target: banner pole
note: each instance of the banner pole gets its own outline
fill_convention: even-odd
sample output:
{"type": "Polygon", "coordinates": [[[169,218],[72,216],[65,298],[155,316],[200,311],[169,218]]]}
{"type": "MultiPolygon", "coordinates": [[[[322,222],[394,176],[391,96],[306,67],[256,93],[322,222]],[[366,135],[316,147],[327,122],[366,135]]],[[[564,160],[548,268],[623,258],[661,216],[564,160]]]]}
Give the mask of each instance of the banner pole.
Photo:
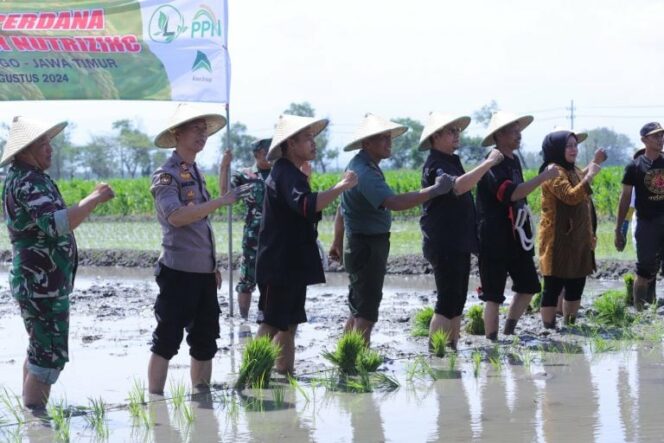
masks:
{"type": "MultiPolygon", "coordinates": [[[[233,259],[232,236],[232,223],[233,205],[228,205],[228,267],[229,271],[228,278],[228,298],[230,318],[234,318],[234,305],[233,282],[233,259]]],[[[231,142],[231,126],[229,105],[227,102],[225,106],[226,110],[226,133],[227,149],[232,149],[231,142]]],[[[227,177],[227,189],[231,190],[231,180],[230,165],[227,177]]]]}

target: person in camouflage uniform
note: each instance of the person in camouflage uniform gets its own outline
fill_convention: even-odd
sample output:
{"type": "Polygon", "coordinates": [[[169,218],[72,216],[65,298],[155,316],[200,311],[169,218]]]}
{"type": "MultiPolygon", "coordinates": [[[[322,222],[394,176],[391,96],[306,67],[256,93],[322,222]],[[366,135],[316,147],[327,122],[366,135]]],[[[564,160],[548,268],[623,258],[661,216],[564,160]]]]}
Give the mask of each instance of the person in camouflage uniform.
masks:
{"type": "MultiPolygon", "coordinates": [[[[265,190],[264,182],[271,170],[271,163],[265,158],[272,139],[256,140],[252,145],[253,155],[256,163],[251,167],[236,171],[232,174],[231,181],[232,188],[251,183],[251,192],[243,199],[247,209],[242,241],[242,256],[240,268],[240,278],[236,288],[238,295],[238,303],[241,317],[246,320],[248,316],[252,294],[256,286],[255,270],[256,266],[256,255],[258,247],[258,234],[262,218],[263,201],[265,190]]],[[[226,192],[228,185],[227,176],[222,176],[220,180],[222,188],[222,194],[226,192]]],[[[226,151],[221,162],[229,166],[232,158],[229,151],[226,151]]],[[[228,171],[227,167],[221,171],[228,171]]]]}
{"type": "Polygon", "coordinates": [[[68,359],[69,295],[72,291],[77,264],[77,249],[73,231],[97,206],[113,197],[113,190],[106,184],[98,184],[93,192],[77,204],[68,209],[55,183],[44,171],[51,166],[52,148],[49,141],[63,130],[67,123],[63,122],[52,126],[21,117],[15,117],[11,127],[0,165],[11,163],[3,189],[3,203],[6,222],[13,250],[12,264],[9,278],[12,295],[17,300],[30,340],[23,368],[23,401],[26,407],[33,408],[44,407],[49,397],[51,385],[55,382],[68,359]]]}

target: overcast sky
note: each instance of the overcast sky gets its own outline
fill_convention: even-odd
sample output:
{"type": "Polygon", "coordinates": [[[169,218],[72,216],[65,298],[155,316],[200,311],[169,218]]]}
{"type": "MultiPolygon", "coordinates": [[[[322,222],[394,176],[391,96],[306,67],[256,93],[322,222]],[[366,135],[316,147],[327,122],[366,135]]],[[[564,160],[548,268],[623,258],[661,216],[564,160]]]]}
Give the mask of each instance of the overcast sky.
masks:
{"type": "MultiPolygon", "coordinates": [[[[664,2],[656,0],[586,0],[580,1],[466,0],[462,2],[422,0],[338,0],[334,1],[298,0],[229,0],[229,46],[232,64],[231,97],[231,120],[244,122],[254,136],[270,136],[277,117],[291,102],[310,101],[319,116],[331,118],[331,145],[342,147],[367,111],[389,118],[410,117],[424,122],[430,110],[469,115],[494,99],[503,110],[535,115],[535,122],[523,133],[524,149],[538,150],[544,134],[556,125],[569,126],[569,104],[573,98],[576,108],[575,129],[588,129],[604,125],[626,134],[638,145],[638,130],[645,121],[664,120],[664,56],[661,49],[664,41],[664,2]]],[[[77,125],[74,136],[76,142],[87,142],[91,133],[110,132],[112,120],[132,117],[152,136],[161,129],[175,105],[171,103],[139,102],[0,102],[0,119],[7,122],[16,114],[69,119],[77,125]]],[[[216,159],[214,139],[207,148],[206,163],[216,159]]],[[[472,124],[467,131],[472,135],[483,135],[483,127],[472,124]]],[[[208,105],[207,109],[223,111],[222,106],[208,105]]]]}

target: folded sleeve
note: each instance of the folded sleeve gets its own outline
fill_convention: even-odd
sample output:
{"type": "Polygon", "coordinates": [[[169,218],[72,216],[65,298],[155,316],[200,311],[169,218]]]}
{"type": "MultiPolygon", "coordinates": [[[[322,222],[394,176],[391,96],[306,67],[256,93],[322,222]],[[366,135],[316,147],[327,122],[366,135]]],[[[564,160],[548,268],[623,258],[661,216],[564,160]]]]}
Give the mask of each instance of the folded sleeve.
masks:
{"type": "Polygon", "coordinates": [[[15,197],[16,202],[21,205],[40,230],[44,232],[48,237],[56,238],[70,232],[68,220],[62,220],[67,218],[66,210],[59,202],[55,191],[47,181],[37,176],[32,175],[29,179],[24,181],[16,190],[15,197]]]}
{"type": "Polygon", "coordinates": [[[179,195],[179,190],[177,185],[171,174],[164,172],[158,172],[153,175],[151,187],[150,189],[154,199],[156,210],[166,219],[182,206],[179,195]]]}

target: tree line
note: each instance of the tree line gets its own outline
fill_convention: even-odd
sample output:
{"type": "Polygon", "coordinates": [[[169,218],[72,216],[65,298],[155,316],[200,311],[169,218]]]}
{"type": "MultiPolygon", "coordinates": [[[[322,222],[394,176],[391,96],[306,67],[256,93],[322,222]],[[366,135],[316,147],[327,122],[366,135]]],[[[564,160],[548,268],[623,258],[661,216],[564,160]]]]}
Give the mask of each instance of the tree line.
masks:
{"type": "MultiPolygon", "coordinates": [[[[152,137],[143,131],[132,120],[124,119],[112,122],[112,133],[93,136],[89,142],[83,145],[74,144],[70,136],[76,127],[71,124],[55,138],[50,175],[56,179],[70,179],[74,178],[93,179],[117,177],[123,178],[147,177],[167,159],[168,151],[154,147],[152,137]]],[[[629,137],[604,127],[588,130],[588,138],[580,145],[579,162],[586,163],[592,158],[593,152],[599,147],[604,147],[608,155],[607,165],[624,165],[630,160],[634,146],[629,137]]],[[[422,122],[408,117],[397,117],[392,120],[410,128],[406,134],[393,141],[392,156],[384,165],[387,169],[419,169],[425,161],[427,152],[418,150],[418,143],[424,126],[422,122]]],[[[241,122],[235,122],[231,125],[230,138],[235,165],[250,165],[253,161],[251,143],[257,139],[249,133],[246,125],[241,122]]],[[[329,127],[316,138],[318,153],[314,166],[319,172],[327,172],[335,164],[341,150],[340,146],[329,146],[329,127]]],[[[462,135],[458,152],[464,164],[471,166],[481,161],[487,153],[487,149],[481,146],[482,137],[462,135]]],[[[493,101],[473,113],[472,118],[476,122],[488,127],[491,115],[499,106],[493,101]]],[[[316,113],[312,105],[307,102],[290,104],[284,113],[302,116],[313,117],[316,113]]],[[[538,152],[523,151],[522,158],[526,167],[537,167],[541,160],[538,152]]],[[[219,147],[219,155],[228,147],[227,137],[223,133],[219,147]]],[[[0,150],[4,148],[8,125],[2,123],[1,130],[6,135],[0,138],[0,150]]]]}

